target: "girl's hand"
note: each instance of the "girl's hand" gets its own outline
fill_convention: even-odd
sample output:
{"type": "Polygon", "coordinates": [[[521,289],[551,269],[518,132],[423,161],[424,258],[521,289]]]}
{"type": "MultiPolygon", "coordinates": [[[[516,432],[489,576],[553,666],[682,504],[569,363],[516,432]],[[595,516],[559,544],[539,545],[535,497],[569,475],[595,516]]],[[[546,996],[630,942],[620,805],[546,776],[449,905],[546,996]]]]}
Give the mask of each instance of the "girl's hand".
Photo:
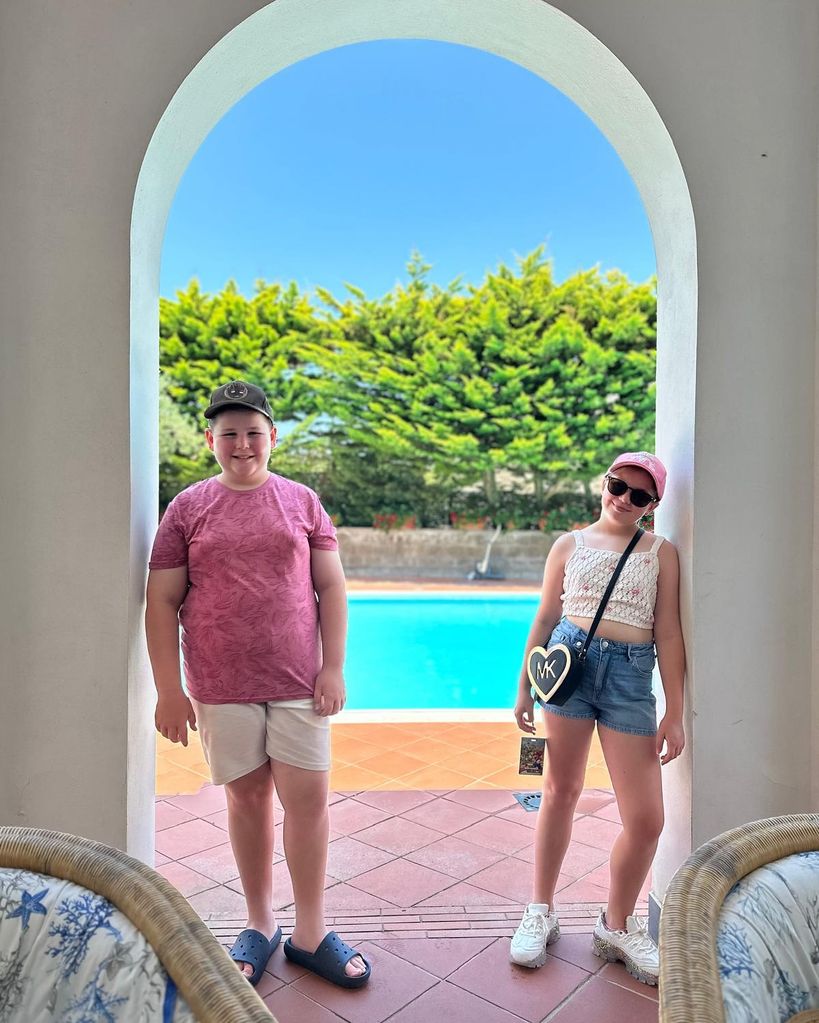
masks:
{"type": "Polygon", "coordinates": [[[314,711],[320,716],[331,716],[340,712],[343,708],[346,701],[346,689],[342,671],[339,669],[323,668],[317,675],[314,691],[314,711]]]}
{"type": "Polygon", "coordinates": [[[157,701],[155,713],[155,726],[157,731],[172,742],[181,742],[184,747],[188,745],[187,728],[196,731],[196,714],[190,701],[181,688],[172,692],[159,694],[157,701]]]}
{"type": "Polygon", "coordinates": [[[534,700],[532,696],[531,691],[527,690],[519,693],[514,711],[514,715],[519,728],[523,731],[531,734],[535,734],[534,711],[534,700]]]}
{"type": "Polygon", "coordinates": [[[661,758],[661,764],[665,765],[679,756],[685,745],[685,738],[683,726],[679,719],[671,719],[665,715],[658,726],[656,752],[661,758]],[[666,748],[665,754],[661,756],[664,743],[666,748]]]}

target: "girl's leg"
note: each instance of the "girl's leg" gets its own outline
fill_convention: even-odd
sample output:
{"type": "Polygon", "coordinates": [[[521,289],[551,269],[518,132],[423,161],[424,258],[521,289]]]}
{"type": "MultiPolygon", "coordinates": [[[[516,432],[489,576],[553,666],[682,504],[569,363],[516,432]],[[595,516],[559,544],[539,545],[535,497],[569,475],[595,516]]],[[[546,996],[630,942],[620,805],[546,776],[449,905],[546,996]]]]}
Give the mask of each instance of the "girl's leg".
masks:
{"type": "Polygon", "coordinates": [[[626,925],[626,917],[633,914],[638,895],[650,868],[664,822],[660,763],[656,751],[655,737],[627,734],[600,725],[599,730],[601,745],[612,782],[622,820],[623,828],[612,849],[610,860],[611,879],[606,922],[611,929],[622,930],[626,925]]]}
{"type": "Polygon", "coordinates": [[[582,791],[586,765],[594,727],[594,719],[564,717],[544,711],[545,732],[547,741],[547,754],[542,799],[535,829],[535,865],[533,902],[548,904],[553,910],[556,885],[561,865],[570,841],[575,807],[582,791]]]}
{"type": "MultiPolygon", "coordinates": [[[[327,934],[324,916],[324,891],[329,835],[328,772],[296,767],[273,759],[271,763],[273,778],[284,812],[284,851],[293,887],[296,916],[291,941],[297,948],[310,952],[314,952],[327,934]]],[[[366,963],[357,955],[346,964],[346,973],[355,978],[366,972],[366,963]]]]}
{"type": "MultiPolygon", "coordinates": [[[[228,828],[231,845],[241,879],[248,912],[247,926],[272,937],[276,929],[275,915],[272,908],[272,866],[274,846],[273,783],[268,762],[253,771],[226,784],[228,828]]],[[[248,976],[252,974],[254,967],[244,962],[239,968],[248,976]]]]}

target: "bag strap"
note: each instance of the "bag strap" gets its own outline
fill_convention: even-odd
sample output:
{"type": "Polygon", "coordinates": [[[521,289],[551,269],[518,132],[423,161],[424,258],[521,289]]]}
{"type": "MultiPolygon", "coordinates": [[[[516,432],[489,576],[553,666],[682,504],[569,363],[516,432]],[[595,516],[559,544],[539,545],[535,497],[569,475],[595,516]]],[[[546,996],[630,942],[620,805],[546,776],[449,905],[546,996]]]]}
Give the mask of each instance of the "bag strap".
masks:
{"type": "Polygon", "coordinates": [[[579,655],[580,659],[585,659],[590,645],[599,624],[602,619],[604,611],[620,574],[630,554],[644,533],[644,529],[638,528],[621,556],[602,597],[585,642],[579,655]]]}

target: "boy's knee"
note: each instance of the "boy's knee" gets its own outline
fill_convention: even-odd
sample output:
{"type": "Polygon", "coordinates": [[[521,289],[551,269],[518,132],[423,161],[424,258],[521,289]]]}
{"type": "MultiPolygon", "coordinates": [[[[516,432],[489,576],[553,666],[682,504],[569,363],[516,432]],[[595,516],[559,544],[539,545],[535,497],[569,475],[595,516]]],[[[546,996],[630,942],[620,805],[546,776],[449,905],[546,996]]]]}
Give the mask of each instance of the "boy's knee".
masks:
{"type": "Polygon", "coordinates": [[[257,770],[248,775],[229,783],[225,786],[228,802],[236,806],[259,806],[271,800],[273,795],[273,780],[269,770],[257,770]]]}

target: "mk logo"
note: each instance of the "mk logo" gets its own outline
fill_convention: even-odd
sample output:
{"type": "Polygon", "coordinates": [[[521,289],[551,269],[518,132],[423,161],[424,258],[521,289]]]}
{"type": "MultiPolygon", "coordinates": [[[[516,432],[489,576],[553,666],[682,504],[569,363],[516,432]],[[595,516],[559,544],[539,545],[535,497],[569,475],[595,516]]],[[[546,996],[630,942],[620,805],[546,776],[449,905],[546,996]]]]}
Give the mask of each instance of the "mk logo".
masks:
{"type": "Polygon", "coordinates": [[[537,665],[536,670],[536,676],[538,680],[544,679],[544,677],[553,679],[556,678],[553,666],[547,659],[542,663],[537,665]]]}

